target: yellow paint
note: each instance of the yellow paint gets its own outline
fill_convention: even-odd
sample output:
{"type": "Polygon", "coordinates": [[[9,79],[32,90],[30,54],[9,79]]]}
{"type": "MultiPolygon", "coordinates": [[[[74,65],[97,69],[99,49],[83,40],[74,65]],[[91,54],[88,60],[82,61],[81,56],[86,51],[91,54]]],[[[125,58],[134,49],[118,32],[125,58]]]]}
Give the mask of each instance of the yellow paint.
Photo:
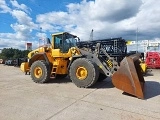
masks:
{"type": "Polygon", "coordinates": [[[21,71],[25,72],[29,72],[28,62],[23,62],[20,67],[21,71]]]}
{"type": "Polygon", "coordinates": [[[143,73],[146,73],[147,69],[147,65],[144,63],[140,63],[141,68],[143,73]]]}
{"type": "MultiPolygon", "coordinates": [[[[53,60],[52,63],[54,66],[57,66],[56,74],[67,74],[68,72],[68,67],[67,69],[68,62],[69,61],[62,58],[55,58],[54,62],[53,60]]],[[[52,68],[52,70],[53,70],[53,69],[52,68]]]]}
{"type": "Polygon", "coordinates": [[[104,66],[100,65],[99,68],[102,68],[104,66]]]}
{"type": "Polygon", "coordinates": [[[87,77],[88,73],[86,68],[84,67],[79,67],[76,71],[76,75],[79,80],[83,80],[87,77]]]}
{"type": "Polygon", "coordinates": [[[35,67],[34,70],[34,75],[36,78],[40,78],[43,74],[43,71],[41,67],[35,67]]]}
{"type": "Polygon", "coordinates": [[[113,66],[113,63],[109,60],[107,60],[107,63],[110,68],[114,67],[113,66]]]}
{"type": "MultiPolygon", "coordinates": [[[[67,53],[62,53],[60,49],[61,48],[55,49],[54,48],[54,41],[55,35],[58,35],[65,34],[65,32],[61,32],[61,33],[52,34],[52,40],[51,45],[44,45],[32,51],[28,54],[28,58],[33,60],[31,61],[34,62],[38,60],[45,60],[43,56],[41,55],[42,54],[46,54],[49,61],[50,65],[52,64],[53,67],[55,67],[56,65],[56,70],[56,74],[68,74],[68,65],[70,61],[71,59],[72,61],[72,56],[75,55],[79,55],[80,53],[79,49],[75,47],[71,47],[68,51],[67,53]],[[39,54],[36,53],[39,53],[42,53],[40,54],[39,54]],[[38,55],[36,57],[36,54],[38,55]],[[35,56],[33,57],[34,54],[35,56]]],[[[35,75],[38,79],[41,76],[42,72],[43,71],[39,69],[41,68],[36,68],[34,72],[35,75]]],[[[29,70],[28,63],[22,63],[21,68],[23,72],[27,71],[29,70]]],[[[52,67],[52,71],[50,72],[55,72],[54,70],[55,68],[53,68],[52,67]]],[[[73,37],[75,37],[74,34],[73,37]]]]}

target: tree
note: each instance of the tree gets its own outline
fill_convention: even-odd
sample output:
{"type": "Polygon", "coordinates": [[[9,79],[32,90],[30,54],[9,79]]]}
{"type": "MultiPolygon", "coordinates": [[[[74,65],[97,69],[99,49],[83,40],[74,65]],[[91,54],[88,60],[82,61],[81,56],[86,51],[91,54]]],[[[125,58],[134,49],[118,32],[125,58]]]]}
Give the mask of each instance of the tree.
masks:
{"type": "Polygon", "coordinates": [[[9,59],[13,59],[22,58],[26,58],[28,54],[30,51],[28,50],[22,50],[10,48],[6,48],[2,49],[2,52],[0,54],[0,59],[5,59],[3,60],[9,59]]]}

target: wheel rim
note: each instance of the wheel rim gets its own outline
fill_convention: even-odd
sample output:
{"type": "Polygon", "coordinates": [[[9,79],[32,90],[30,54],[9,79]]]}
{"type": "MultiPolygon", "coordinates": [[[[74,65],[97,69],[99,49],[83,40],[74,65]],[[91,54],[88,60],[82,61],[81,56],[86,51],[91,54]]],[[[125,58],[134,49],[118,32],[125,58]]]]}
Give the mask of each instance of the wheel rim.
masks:
{"type": "Polygon", "coordinates": [[[40,78],[41,77],[43,72],[42,71],[41,67],[36,67],[34,70],[34,74],[36,78],[40,78]]]}
{"type": "Polygon", "coordinates": [[[87,77],[88,73],[86,68],[84,67],[79,67],[76,72],[76,75],[79,80],[83,80],[87,77]]]}

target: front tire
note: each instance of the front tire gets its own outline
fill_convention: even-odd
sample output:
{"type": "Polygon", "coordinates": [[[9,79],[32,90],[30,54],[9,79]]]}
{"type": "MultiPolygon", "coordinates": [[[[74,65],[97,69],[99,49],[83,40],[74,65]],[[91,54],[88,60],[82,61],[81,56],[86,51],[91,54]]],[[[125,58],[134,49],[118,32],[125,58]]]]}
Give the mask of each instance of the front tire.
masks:
{"type": "Polygon", "coordinates": [[[78,87],[82,87],[85,88],[90,87],[95,84],[99,76],[99,73],[98,68],[91,60],[84,58],[79,58],[74,61],[73,62],[70,67],[69,74],[70,78],[74,84],[78,87]]]}
{"type": "Polygon", "coordinates": [[[31,77],[34,82],[39,83],[46,83],[48,81],[50,77],[49,66],[46,62],[47,61],[40,60],[42,61],[37,60],[39,61],[35,61],[31,66],[31,77]]]}

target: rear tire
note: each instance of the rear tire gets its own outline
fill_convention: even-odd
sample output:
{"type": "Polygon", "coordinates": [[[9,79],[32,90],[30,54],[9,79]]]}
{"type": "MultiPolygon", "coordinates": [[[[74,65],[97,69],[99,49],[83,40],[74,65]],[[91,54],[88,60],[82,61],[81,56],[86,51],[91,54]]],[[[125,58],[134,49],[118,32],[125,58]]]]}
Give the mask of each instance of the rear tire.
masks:
{"type": "Polygon", "coordinates": [[[97,65],[94,64],[91,60],[84,58],[79,58],[74,61],[73,62],[70,67],[69,74],[70,78],[74,84],[78,87],[82,87],[85,88],[90,87],[95,84],[98,79],[99,75],[99,73],[97,65]]]}
{"type": "Polygon", "coordinates": [[[47,61],[40,60],[42,61],[37,60],[39,61],[35,61],[31,66],[31,77],[34,82],[39,83],[46,83],[50,78],[50,74],[49,65],[45,62],[47,61]]]}

